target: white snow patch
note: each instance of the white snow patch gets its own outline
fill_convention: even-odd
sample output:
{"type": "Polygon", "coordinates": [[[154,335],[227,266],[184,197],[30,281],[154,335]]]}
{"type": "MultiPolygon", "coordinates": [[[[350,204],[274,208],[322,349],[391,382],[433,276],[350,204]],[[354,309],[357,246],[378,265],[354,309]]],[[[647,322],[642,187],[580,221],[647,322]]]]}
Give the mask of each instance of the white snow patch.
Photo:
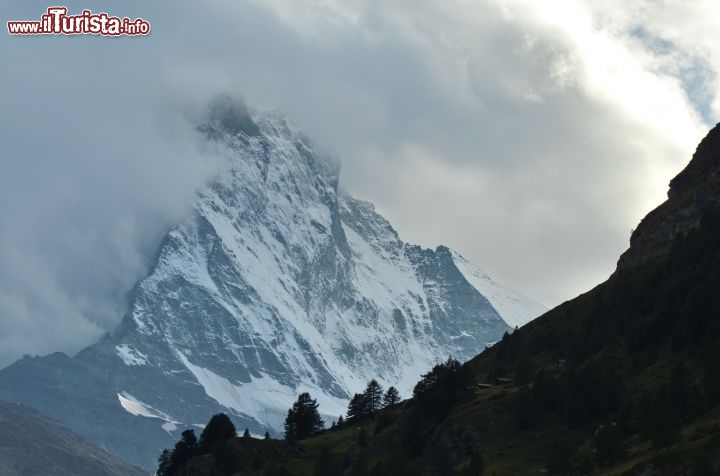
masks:
{"type": "Polygon", "coordinates": [[[155,418],[163,420],[167,423],[175,425],[180,422],[174,420],[168,415],[140,401],[125,391],[117,394],[119,402],[124,409],[135,416],[141,416],[151,418],[155,418]]]}
{"type": "Polygon", "coordinates": [[[502,319],[511,327],[520,327],[543,314],[548,310],[545,306],[533,301],[494,281],[484,272],[453,250],[452,255],[454,263],[469,283],[479,291],[491,304],[496,310],[502,319]]]}
{"type": "Polygon", "coordinates": [[[161,425],[162,429],[169,433],[170,434],[178,428],[176,424],[172,422],[166,422],[161,425]]]}
{"type": "Polygon", "coordinates": [[[230,408],[242,414],[255,418],[259,423],[272,428],[281,428],[288,409],[302,392],[309,392],[313,398],[317,399],[320,413],[327,418],[335,418],[346,411],[346,401],[328,396],[325,392],[314,386],[299,387],[294,389],[288,386],[281,384],[270,377],[254,378],[249,383],[235,384],[207,369],[193,364],[181,353],[177,352],[178,357],[203,387],[207,395],[225,407],[230,408]]]}
{"type": "MultiPolygon", "coordinates": [[[[356,258],[356,266],[355,270],[357,290],[358,294],[371,300],[381,309],[391,312],[397,308],[410,311],[413,315],[422,316],[424,312],[416,297],[425,297],[423,286],[418,279],[414,268],[403,254],[395,255],[373,246],[365,240],[351,228],[343,224],[343,229],[351,249],[356,258]]],[[[427,302],[423,298],[422,305],[427,307],[427,302]]]]}
{"type": "Polygon", "coordinates": [[[129,366],[142,365],[147,365],[148,363],[147,356],[139,351],[133,348],[126,344],[122,344],[115,347],[119,357],[123,360],[125,364],[129,366]]]}

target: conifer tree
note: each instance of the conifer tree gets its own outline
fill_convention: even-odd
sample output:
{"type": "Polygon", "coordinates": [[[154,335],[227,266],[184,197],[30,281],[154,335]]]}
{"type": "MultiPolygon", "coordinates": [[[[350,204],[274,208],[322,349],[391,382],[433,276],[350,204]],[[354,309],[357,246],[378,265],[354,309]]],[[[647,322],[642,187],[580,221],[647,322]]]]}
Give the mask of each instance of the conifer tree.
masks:
{"type": "Polygon", "coordinates": [[[293,408],[288,410],[284,425],[285,439],[289,441],[293,441],[296,439],[297,431],[297,421],[296,414],[293,408]]]}
{"type": "Polygon", "coordinates": [[[366,413],[371,415],[375,413],[382,408],[383,396],[383,389],[381,385],[373,378],[367,385],[364,395],[365,395],[366,413]]]}
{"type": "Polygon", "coordinates": [[[365,398],[364,394],[355,393],[348,405],[347,415],[347,419],[350,420],[356,419],[364,416],[365,412],[365,398]]]}
{"type": "Polygon", "coordinates": [[[289,441],[300,440],[309,437],[321,431],[324,427],[324,423],[319,414],[317,401],[312,398],[309,393],[306,392],[301,394],[288,412],[285,423],[285,436],[289,441]]]}
{"type": "Polygon", "coordinates": [[[383,402],[385,407],[391,408],[397,405],[400,401],[400,396],[398,390],[394,386],[390,386],[387,390],[383,398],[383,402]]]}
{"type": "Polygon", "coordinates": [[[158,459],[158,468],[156,472],[156,476],[169,476],[170,474],[173,451],[166,449],[164,449],[162,453],[158,459]]]}
{"type": "Polygon", "coordinates": [[[180,440],[175,445],[172,451],[165,450],[160,457],[159,462],[159,467],[157,472],[158,476],[171,476],[176,474],[181,471],[186,462],[198,452],[198,444],[197,439],[192,429],[188,429],[182,432],[180,440]]]}
{"type": "Polygon", "coordinates": [[[228,416],[222,412],[212,417],[202,432],[200,438],[199,446],[202,453],[208,453],[213,451],[220,444],[236,436],[236,428],[228,416]]]}

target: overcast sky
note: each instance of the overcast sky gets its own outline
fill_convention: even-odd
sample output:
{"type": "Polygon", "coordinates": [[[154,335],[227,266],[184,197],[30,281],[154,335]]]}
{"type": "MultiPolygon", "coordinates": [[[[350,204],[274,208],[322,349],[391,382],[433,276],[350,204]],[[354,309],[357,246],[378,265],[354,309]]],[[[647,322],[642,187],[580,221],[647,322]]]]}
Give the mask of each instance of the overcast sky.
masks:
{"type": "MultiPolygon", "coordinates": [[[[196,190],[214,173],[215,161],[197,152],[189,121],[209,98],[221,92],[242,95],[254,109],[278,109],[343,161],[341,185],[355,196],[374,202],[405,240],[431,247],[446,243],[501,282],[551,307],[602,282],[612,271],[638,220],[664,199],[669,180],[687,163],[697,143],[720,116],[718,89],[720,4],[716,1],[612,0],[595,1],[491,0],[251,0],[86,2],[66,2],[71,14],[85,9],[150,21],[153,32],[147,37],[12,37],[5,32],[0,43],[0,297],[0,365],[25,353],[74,352],[114,327],[123,314],[123,296],[147,270],[148,258],[166,229],[186,211],[196,190]]],[[[0,3],[1,20],[38,20],[50,3],[11,0],[0,3]]]]}

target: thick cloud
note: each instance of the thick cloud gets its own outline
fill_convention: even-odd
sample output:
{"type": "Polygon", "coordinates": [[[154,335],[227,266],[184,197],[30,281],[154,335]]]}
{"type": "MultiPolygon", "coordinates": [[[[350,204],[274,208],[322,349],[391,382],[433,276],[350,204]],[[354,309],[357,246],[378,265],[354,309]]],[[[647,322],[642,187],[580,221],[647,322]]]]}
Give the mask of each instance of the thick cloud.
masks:
{"type": "MultiPolygon", "coordinates": [[[[717,86],[720,54],[714,43],[719,8],[706,1],[673,5],[649,0],[588,2],[465,0],[322,1],[314,0],[213,1],[200,4],[182,1],[124,2],[118,5],[89,1],[68,3],[71,14],[86,8],[151,21],[151,36],[131,38],[67,37],[5,37],[0,44],[0,243],[0,364],[27,352],[75,351],[118,323],[123,309],[123,294],[141,277],[160,236],[188,207],[197,188],[216,172],[217,162],[199,151],[191,127],[205,100],[219,92],[241,93],[254,108],[277,108],[344,161],[342,185],[352,193],[375,202],[407,240],[430,246],[449,244],[503,282],[551,306],[589,288],[609,275],[636,222],[663,198],[669,179],[683,166],[707,128],[720,114],[717,86]]],[[[48,5],[35,2],[2,2],[1,20],[37,19],[48,5]]]]}

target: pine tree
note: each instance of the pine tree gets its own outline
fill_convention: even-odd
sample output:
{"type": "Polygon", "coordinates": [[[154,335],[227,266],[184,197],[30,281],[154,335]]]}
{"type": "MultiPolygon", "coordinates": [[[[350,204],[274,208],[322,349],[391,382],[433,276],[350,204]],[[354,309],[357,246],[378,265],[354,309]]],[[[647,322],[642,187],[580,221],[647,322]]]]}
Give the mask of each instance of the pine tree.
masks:
{"type": "Polygon", "coordinates": [[[179,443],[183,444],[186,448],[196,448],[198,441],[193,429],[186,429],[181,434],[181,439],[179,443]]]}
{"type": "Polygon", "coordinates": [[[301,394],[288,412],[285,423],[285,438],[291,441],[304,439],[317,433],[324,428],[324,423],[319,414],[317,401],[312,398],[309,393],[306,392],[301,394]]]}
{"type": "Polygon", "coordinates": [[[350,420],[360,418],[365,415],[365,395],[361,393],[355,393],[348,405],[347,415],[347,419],[350,420]]]}
{"type": "Polygon", "coordinates": [[[220,444],[236,436],[236,428],[228,416],[222,412],[213,416],[208,423],[201,434],[199,444],[201,453],[211,453],[220,444]]]}
{"type": "Polygon", "coordinates": [[[188,429],[182,432],[180,440],[175,445],[172,451],[164,450],[159,460],[159,467],[157,473],[160,476],[171,476],[179,472],[191,457],[198,453],[198,446],[197,439],[192,429],[188,429]]]}
{"type": "Polygon", "coordinates": [[[344,418],[341,414],[338,418],[337,423],[338,427],[341,427],[345,423],[344,418]]]}
{"type": "Polygon", "coordinates": [[[459,396],[466,386],[468,378],[467,372],[463,370],[461,364],[456,360],[451,358],[444,362],[436,365],[427,373],[423,375],[412,391],[417,404],[416,410],[423,418],[437,420],[443,417],[454,403],[458,400],[459,396]]]}
{"type": "Polygon", "coordinates": [[[366,410],[367,414],[371,415],[375,413],[382,408],[383,394],[383,389],[381,385],[373,378],[367,385],[364,395],[365,395],[366,410]]]}
{"type": "Polygon", "coordinates": [[[251,436],[251,434],[248,428],[245,428],[245,430],[243,434],[243,438],[250,438],[251,436]]]}
{"type": "Polygon", "coordinates": [[[264,439],[266,440],[270,440],[271,438],[271,437],[268,431],[266,431],[264,435],[264,439]]]}
{"type": "Polygon", "coordinates": [[[391,385],[387,390],[383,398],[384,407],[391,408],[397,405],[400,401],[400,397],[399,393],[395,387],[391,385]]]}
{"type": "Polygon", "coordinates": [[[293,408],[288,410],[284,425],[285,439],[289,441],[293,441],[296,439],[297,431],[297,419],[296,414],[293,408]]]}
{"type": "Polygon", "coordinates": [[[171,476],[171,465],[173,452],[171,450],[165,449],[162,453],[158,459],[158,468],[156,472],[156,476],[171,476]]]}

